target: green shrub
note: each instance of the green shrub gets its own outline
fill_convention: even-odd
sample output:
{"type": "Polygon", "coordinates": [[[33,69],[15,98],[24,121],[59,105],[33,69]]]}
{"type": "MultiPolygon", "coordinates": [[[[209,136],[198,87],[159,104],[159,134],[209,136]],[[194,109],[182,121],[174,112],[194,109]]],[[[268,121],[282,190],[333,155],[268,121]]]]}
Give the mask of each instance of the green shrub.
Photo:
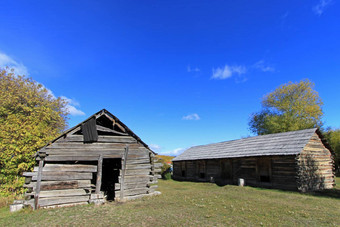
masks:
{"type": "Polygon", "coordinates": [[[172,176],[170,172],[166,172],[168,173],[166,173],[161,177],[165,180],[171,180],[172,176]]]}

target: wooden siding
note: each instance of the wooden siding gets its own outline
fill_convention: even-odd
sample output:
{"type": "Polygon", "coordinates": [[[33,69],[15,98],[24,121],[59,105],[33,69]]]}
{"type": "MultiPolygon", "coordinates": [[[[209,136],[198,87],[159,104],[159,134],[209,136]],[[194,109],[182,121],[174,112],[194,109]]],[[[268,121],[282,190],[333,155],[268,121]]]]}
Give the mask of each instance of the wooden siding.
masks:
{"type": "MultiPolygon", "coordinates": [[[[110,134],[104,135],[99,134],[97,142],[88,143],[84,142],[84,137],[80,133],[81,127],[76,127],[58,138],[51,143],[40,150],[37,154],[37,161],[39,161],[41,168],[35,166],[33,172],[23,173],[26,178],[24,187],[28,188],[26,195],[27,203],[33,207],[48,207],[87,203],[91,200],[91,197],[98,198],[104,198],[100,195],[105,175],[105,159],[108,166],[111,166],[110,160],[113,161],[116,181],[113,183],[114,199],[117,201],[124,201],[152,194],[156,191],[160,170],[160,167],[154,163],[154,153],[135,135],[128,129],[116,127],[117,122],[113,122],[114,127],[110,126],[108,128],[101,125],[97,125],[96,129],[110,134]],[[35,197],[39,204],[35,204],[35,197]]],[[[98,117],[106,117],[101,112],[98,117]]],[[[102,119],[104,123],[107,119],[102,119]]]]}
{"type": "Polygon", "coordinates": [[[177,161],[173,162],[174,173],[173,171],[174,179],[181,180],[215,182],[220,185],[231,184],[236,184],[239,177],[245,180],[246,185],[282,189],[297,190],[296,177],[297,177],[296,168],[296,156],[292,155],[290,156],[279,156],[257,157],[234,158],[230,159],[215,159],[207,160],[185,161],[177,161]],[[268,175],[268,181],[261,180],[261,171],[259,171],[262,161],[269,162],[268,175]],[[204,162],[205,166],[204,172],[200,168],[204,162]],[[192,173],[195,169],[196,166],[196,173],[193,177],[192,173]],[[189,174],[182,175],[182,171],[189,174]]]}
{"type": "Polygon", "coordinates": [[[298,186],[299,190],[304,191],[309,191],[327,189],[334,187],[334,163],[332,155],[330,151],[325,147],[317,133],[315,133],[311,138],[297,159],[298,169],[298,186]]]}
{"type": "Polygon", "coordinates": [[[334,174],[334,165],[333,154],[330,147],[324,139],[318,128],[273,134],[211,144],[192,147],[187,150],[173,160],[174,166],[174,179],[184,180],[205,181],[213,181],[219,184],[237,183],[239,178],[244,179],[246,185],[274,188],[282,189],[306,191],[328,189],[333,188],[335,183],[334,174]],[[188,171],[187,166],[197,166],[196,176],[180,174],[188,171]],[[202,173],[202,168],[200,163],[206,163],[204,173],[202,173]]]}

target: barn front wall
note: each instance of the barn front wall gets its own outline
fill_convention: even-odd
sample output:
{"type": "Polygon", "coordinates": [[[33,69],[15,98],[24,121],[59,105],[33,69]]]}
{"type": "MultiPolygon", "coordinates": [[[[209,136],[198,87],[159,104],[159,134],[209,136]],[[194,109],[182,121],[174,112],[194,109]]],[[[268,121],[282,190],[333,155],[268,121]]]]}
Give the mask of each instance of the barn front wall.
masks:
{"type": "Polygon", "coordinates": [[[27,180],[24,186],[28,189],[26,194],[27,204],[35,208],[73,205],[78,204],[83,204],[91,202],[99,203],[109,200],[122,201],[137,198],[155,193],[156,184],[159,177],[160,168],[155,168],[154,157],[154,153],[135,137],[124,127],[107,114],[96,115],[96,120],[90,128],[89,133],[85,136],[85,127],[79,126],[54,141],[42,149],[37,154],[37,165],[32,172],[23,173],[27,180]]]}
{"type": "Polygon", "coordinates": [[[297,185],[296,180],[297,174],[296,155],[292,155],[288,156],[272,156],[250,157],[223,159],[212,159],[183,161],[173,161],[174,170],[173,175],[174,179],[179,180],[210,182],[214,182],[221,185],[230,184],[237,184],[239,178],[244,179],[246,185],[264,187],[293,190],[297,190],[297,185]]]}

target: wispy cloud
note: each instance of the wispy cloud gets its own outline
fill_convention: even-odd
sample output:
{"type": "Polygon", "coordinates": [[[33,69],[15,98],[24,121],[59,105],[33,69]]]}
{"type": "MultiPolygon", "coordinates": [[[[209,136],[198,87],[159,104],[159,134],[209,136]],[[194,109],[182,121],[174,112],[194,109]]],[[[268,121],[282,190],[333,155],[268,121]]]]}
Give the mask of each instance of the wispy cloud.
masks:
{"type": "Polygon", "coordinates": [[[75,116],[84,116],[85,114],[84,112],[77,108],[78,107],[80,107],[79,101],[78,103],[76,100],[68,98],[64,96],[61,96],[62,99],[65,99],[68,103],[65,108],[66,108],[66,110],[70,115],[75,116]]]}
{"type": "MultiPolygon", "coordinates": [[[[14,73],[18,75],[29,75],[27,68],[21,63],[19,63],[12,58],[6,54],[2,52],[0,52],[0,67],[7,67],[12,68],[14,69],[14,73]]],[[[73,116],[81,116],[85,115],[85,113],[76,107],[80,107],[79,103],[73,99],[68,98],[64,96],[61,96],[61,98],[66,100],[68,103],[65,108],[68,113],[73,116]]],[[[41,84],[43,88],[47,89],[47,94],[51,96],[53,99],[57,99],[57,98],[52,91],[45,86],[46,85],[41,84]]]]}
{"type": "Polygon", "coordinates": [[[192,113],[194,114],[190,114],[182,117],[182,120],[200,120],[200,118],[198,114],[196,113],[192,113]]]}
{"type": "Polygon", "coordinates": [[[162,152],[160,152],[160,154],[174,156],[176,156],[182,153],[187,149],[184,148],[177,148],[175,149],[162,152]]]}
{"type": "Polygon", "coordinates": [[[245,74],[247,71],[246,67],[241,65],[235,66],[235,65],[233,66],[225,65],[223,69],[223,67],[213,68],[212,73],[211,79],[217,79],[222,80],[230,78],[235,74],[240,75],[245,74]]]}
{"type": "Polygon", "coordinates": [[[21,63],[19,63],[12,58],[6,54],[2,52],[0,52],[0,67],[7,67],[12,68],[14,69],[14,73],[18,75],[28,75],[28,71],[26,67],[21,63]]]}
{"type": "Polygon", "coordinates": [[[154,152],[159,152],[161,150],[161,146],[160,146],[156,144],[150,144],[149,146],[151,150],[156,151],[154,152]]]}
{"type": "Polygon", "coordinates": [[[316,15],[321,16],[329,5],[330,6],[333,2],[333,0],[320,0],[318,4],[313,7],[313,11],[316,15]]]}
{"type": "Polygon", "coordinates": [[[285,20],[289,15],[289,11],[286,11],[281,17],[282,20],[285,20]]]}
{"type": "Polygon", "coordinates": [[[264,72],[274,72],[275,70],[275,68],[266,64],[264,60],[261,60],[257,62],[252,66],[255,68],[260,70],[264,72]]]}
{"type": "Polygon", "coordinates": [[[197,67],[191,68],[191,67],[189,64],[187,67],[187,72],[200,72],[200,69],[197,67]]]}
{"type": "Polygon", "coordinates": [[[160,145],[154,144],[150,144],[149,146],[151,149],[152,150],[161,155],[165,155],[176,156],[180,154],[185,150],[187,149],[185,148],[178,148],[171,150],[167,150],[163,149],[160,145]]]}

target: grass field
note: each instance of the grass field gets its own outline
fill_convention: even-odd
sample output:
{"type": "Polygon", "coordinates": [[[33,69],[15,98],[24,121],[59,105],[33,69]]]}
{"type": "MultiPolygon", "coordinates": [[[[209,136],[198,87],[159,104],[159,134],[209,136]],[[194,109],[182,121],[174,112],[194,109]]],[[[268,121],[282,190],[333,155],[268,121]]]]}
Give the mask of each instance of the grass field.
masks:
{"type": "Polygon", "coordinates": [[[52,209],[43,209],[36,211],[25,209],[16,213],[10,213],[7,206],[0,208],[0,226],[17,226],[21,225],[40,226],[71,226],[75,225],[82,226],[172,226],[225,226],[229,225],[234,226],[340,226],[340,179],[337,178],[338,187],[330,192],[314,195],[283,191],[248,187],[228,186],[221,187],[210,183],[201,183],[169,181],[160,180],[159,189],[163,194],[125,203],[110,203],[100,206],[89,205],[52,209]]]}

